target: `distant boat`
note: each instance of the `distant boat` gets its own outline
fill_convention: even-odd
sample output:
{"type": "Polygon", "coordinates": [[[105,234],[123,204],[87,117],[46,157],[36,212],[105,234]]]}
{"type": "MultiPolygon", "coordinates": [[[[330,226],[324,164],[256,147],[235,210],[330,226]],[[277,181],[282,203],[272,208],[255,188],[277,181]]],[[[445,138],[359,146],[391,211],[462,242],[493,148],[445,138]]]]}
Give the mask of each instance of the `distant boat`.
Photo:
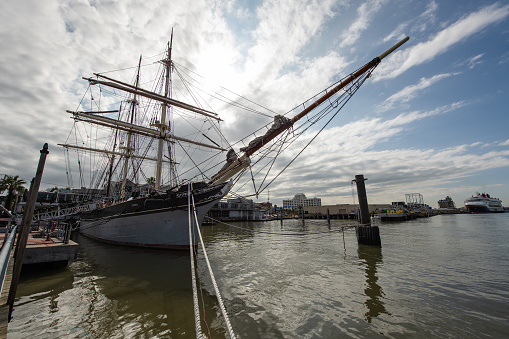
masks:
{"type": "Polygon", "coordinates": [[[438,200],[439,209],[440,208],[445,208],[454,209],[456,208],[454,202],[450,196],[446,196],[446,198],[444,199],[438,200]]]}
{"type": "Polygon", "coordinates": [[[502,201],[500,199],[491,197],[489,194],[476,192],[476,195],[468,198],[465,201],[465,208],[471,213],[503,213],[504,209],[502,205],[502,201]]]}

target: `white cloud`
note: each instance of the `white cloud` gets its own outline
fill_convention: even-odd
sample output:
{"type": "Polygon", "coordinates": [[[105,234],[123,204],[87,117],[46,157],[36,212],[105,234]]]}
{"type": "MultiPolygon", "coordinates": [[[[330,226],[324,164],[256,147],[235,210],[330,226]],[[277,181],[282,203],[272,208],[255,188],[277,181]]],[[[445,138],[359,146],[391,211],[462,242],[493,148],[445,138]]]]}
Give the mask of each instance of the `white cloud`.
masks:
{"type": "MultiPolygon", "coordinates": [[[[356,18],[349,18],[333,11],[339,1],[264,1],[257,7],[243,8],[241,3],[230,0],[211,2],[196,0],[190,6],[188,1],[147,1],[91,2],[83,0],[53,1],[8,0],[2,4],[0,34],[0,124],[4,132],[0,154],[4,160],[0,165],[0,173],[19,174],[28,179],[33,176],[40,148],[45,141],[51,144],[43,181],[61,185],[65,184],[65,160],[54,144],[65,141],[72,123],[65,111],[76,107],[87,85],[80,77],[135,65],[141,53],[145,62],[156,62],[170,37],[171,27],[175,29],[173,57],[178,63],[279,113],[284,112],[330,84],[353,61],[331,48],[339,33],[344,34],[343,47],[364,48],[359,36],[369,33],[381,41],[376,23],[378,11],[396,3],[388,1],[367,1],[358,7],[356,18]],[[247,17],[251,14],[247,28],[237,23],[247,17]],[[253,38],[241,40],[239,30],[253,38]],[[343,31],[343,24],[352,21],[351,25],[343,31]]],[[[393,189],[399,200],[406,187],[431,187],[475,173],[480,168],[497,168],[507,163],[507,151],[491,151],[486,142],[473,143],[442,149],[411,149],[405,146],[403,135],[421,120],[467,106],[463,100],[428,111],[408,111],[390,119],[366,119],[326,129],[319,138],[271,189],[271,196],[290,197],[301,190],[310,196],[329,197],[348,192],[353,175],[364,172],[375,186],[374,201],[386,202],[391,199],[381,194],[393,189]]],[[[459,20],[425,42],[405,50],[384,72],[384,65],[391,61],[390,57],[379,67],[374,78],[395,76],[414,66],[431,60],[464,39],[507,17],[509,5],[495,5],[486,7],[459,20]]],[[[244,136],[269,120],[265,117],[242,115],[232,108],[220,112],[224,120],[221,130],[229,137],[244,136]]],[[[456,73],[428,75],[395,93],[391,91],[384,104],[395,105],[416,100],[434,85],[456,73]]],[[[428,34],[436,19],[437,1],[431,1],[423,14],[415,12],[416,20],[393,23],[396,28],[385,40],[396,38],[407,29],[428,34]]],[[[369,87],[378,92],[382,86],[369,80],[346,108],[375,107],[379,96],[370,94],[369,87]],[[358,96],[367,102],[355,107],[358,96]]],[[[310,139],[310,134],[297,141],[296,150],[310,139]]],[[[480,67],[487,66],[476,63],[483,60],[480,53],[472,62],[480,67]]],[[[297,152],[289,149],[285,157],[291,157],[297,152]]],[[[499,146],[509,146],[507,139],[499,146]]],[[[392,89],[405,86],[397,83],[392,89]]]]}
{"type": "Polygon", "coordinates": [[[501,7],[498,3],[493,5],[485,7],[457,21],[437,34],[432,39],[403,50],[398,51],[393,54],[378,67],[376,81],[384,79],[397,77],[412,67],[431,61],[437,56],[447,51],[449,48],[492,24],[499,22],[509,16],[509,4],[501,7]]]}
{"type": "Polygon", "coordinates": [[[379,105],[379,111],[384,112],[393,108],[396,104],[400,103],[404,103],[408,102],[418,96],[422,91],[443,79],[447,78],[451,76],[459,74],[460,73],[445,73],[436,75],[430,78],[422,78],[418,84],[408,86],[396,93],[387,98],[384,102],[379,105]]]}
{"type": "Polygon", "coordinates": [[[468,62],[469,68],[472,69],[483,62],[483,61],[479,60],[484,56],[484,53],[477,55],[469,59],[468,62]]]}
{"type": "Polygon", "coordinates": [[[253,34],[257,44],[248,50],[249,56],[245,67],[248,73],[255,72],[271,77],[277,75],[283,66],[297,61],[296,54],[313,36],[319,32],[325,20],[333,16],[332,8],[334,1],[313,2],[309,1],[296,3],[283,1],[269,1],[262,4],[257,13],[259,24],[253,34]]]}
{"type": "MultiPolygon", "coordinates": [[[[350,182],[356,174],[362,173],[369,178],[369,200],[373,203],[385,203],[403,199],[408,190],[416,190],[428,196],[442,186],[463,179],[481,170],[500,168],[509,166],[509,150],[494,150],[483,153],[471,152],[483,142],[465,144],[439,149],[417,149],[408,147],[404,144],[391,142],[392,147],[383,147],[379,151],[372,148],[390,140],[396,140],[400,134],[413,128],[419,120],[446,113],[459,108],[462,103],[457,103],[425,112],[409,112],[391,119],[375,118],[365,119],[323,131],[315,141],[312,147],[303,154],[271,187],[271,196],[282,199],[290,197],[296,192],[304,191],[307,195],[321,197],[324,204],[339,203],[351,203],[351,191],[350,182]]],[[[299,150],[313,136],[310,132],[291,149],[299,150]]],[[[297,151],[288,150],[291,158],[297,151]]]]}
{"type": "Polygon", "coordinates": [[[412,33],[411,35],[422,32],[425,32],[431,24],[435,22],[436,18],[435,17],[438,6],[435,1],[431,1],[431,2],[427,4],[425,11],[420,14],[417,18],[399,23],[397,27],[388,35],[383,39],[383,43],[390,41],[396,40],[398,41],[409,35],[408,30],[412,33]]]}
{"type": "Polygon", "coordinates": [[[384,36],[383,42],[394,41],[392,40],[396,39],[399,41],[405,37],[406,37],[405,31],[409,24],[408,22],[403,22],[405,23],[400,23],[390,34],[385,37],[384,36]]]}
{"type": "Polygon", "coordinates": [[[381,9],[383,5],[388,1],[384,0],[372,0],[364,3],[359,6],[357,10],[358,15],[354,22],[350,25],[348,29],[341,34],[342,40],[339,47],[346,47],[351,46],[359,39],[361,35],[369,26],[375,13],[381,9]]]}
{"type": "Polygon", "coordinates": [[[417,18],[417,24],[414,29],[420,32],[424,32],[429,26],[431,24],[435,22],[435,16],[438,9],[438,5],[436,1],[432,1],[426,6],[426,10],[417,18]]]}

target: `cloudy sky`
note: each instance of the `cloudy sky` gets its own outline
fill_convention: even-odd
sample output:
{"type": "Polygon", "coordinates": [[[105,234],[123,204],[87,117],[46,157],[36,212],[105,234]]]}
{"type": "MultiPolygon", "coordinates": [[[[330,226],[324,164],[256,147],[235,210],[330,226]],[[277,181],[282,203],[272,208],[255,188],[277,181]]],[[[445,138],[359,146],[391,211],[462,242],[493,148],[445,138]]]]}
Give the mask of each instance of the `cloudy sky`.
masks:
{"type": "MultiPolygon", "coordinates": [[[[172,27],[175,31],[174,52],[176,62],[190,66],[206,79],[210,79],[278,113],[284,113],[378,55],[408,34],[411,38],[401,49],[383,61],[360,90],[304,153],[270,188],[270,201],[277,204],[297,193],[322,198],[322,204],[353,203],[351,181],[356,174],[365,174],[369,203],[387,203],[405,200],[406,193],[421,193],[428,204],[437,208],[437,200],[449,195],[461,207],[465,198],[479,190],[500,198],[509,206],[509,4],[503,1],[454,0],[448,1],[379,0],[267,1],[227,0],[223,1],[177,0],[170,1],[32,0],[3,0],[0,5],[0,123],[1,129],[0,174],[18,175],[28,181],[34,176],[41,147],[46,141],[50,148],[43,179],[43,187],[68,186],[63,151],[56,145],[65,141],[73,123],[64,110],[76,107],[87,85],[81,78],[97,72],[135,65],[140,54],[151,56],[159,55],[169,39],[172,27]]],[[[225,131],[252,132],[255,125],[271,122],[262,116],[240,116],[233,112],[223,122],[225,131]]],[[[316,134],[311,132],[300,141],[304,143],[316,134]]],[[[265,191],[258,201],[268,200],[265,191]]]]}

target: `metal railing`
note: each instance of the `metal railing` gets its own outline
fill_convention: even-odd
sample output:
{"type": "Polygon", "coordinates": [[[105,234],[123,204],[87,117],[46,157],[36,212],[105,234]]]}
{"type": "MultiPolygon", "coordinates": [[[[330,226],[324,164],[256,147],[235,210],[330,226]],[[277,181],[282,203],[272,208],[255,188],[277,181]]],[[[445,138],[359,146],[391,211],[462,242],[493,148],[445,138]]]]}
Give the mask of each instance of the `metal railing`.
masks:
{"type": "Polygon", "coordinates": [[[79,214],[79,213],[89,211],[96,209],[97,205],[96,203],[92,203],[87,205],[81,205],[63,209],[58,208],[55,210],[34,214],[33,220],[34,222],[46,220],[59,218],[67,216],[79,214]]]}
{"type": "MultiPolygon", "coordinates": [[[[0,252],[0,265],[1,269],[0,282],[0,293],[2,291],[6,273],[8,265],[9,265],[10,257],[11,252],[14,244],[14,240],[17,230],[18,226],[15,226],[11,231],[8,237],[8,240],[4,242],[3,246],[0,252]]],[[[6,235],[5,239],[6,237],[7,239],[7,233],[6,235]]]]}
{"type": "Polygon", "coordinates": [[[48,238],[52,236],[56,237],[57,239],[61,241],[65,244],[68,244],[72,230],[71,226],[73,226],[69,223],[58,221],[53,222],[48,222],[41,228],[48,238]]]}

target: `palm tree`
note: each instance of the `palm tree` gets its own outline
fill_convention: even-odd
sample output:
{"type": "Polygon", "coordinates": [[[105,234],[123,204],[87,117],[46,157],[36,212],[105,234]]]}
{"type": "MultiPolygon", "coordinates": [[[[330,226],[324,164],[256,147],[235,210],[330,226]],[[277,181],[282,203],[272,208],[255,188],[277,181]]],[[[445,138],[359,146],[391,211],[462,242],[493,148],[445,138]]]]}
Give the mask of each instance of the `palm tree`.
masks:
{"type": "Polygon", "coordinates": [[[0,193],[6,190],[8,191],[7,198],[6,197],[5,207],[9,210],[11,210],[12,200],[13,202],[14,193],[20,193],[24,192],[26,188],[23,185],[27,183],[23,179],[19,179],[18,180],[19,176],[4,175],[4,179],[0,179],[0,193]]]}

